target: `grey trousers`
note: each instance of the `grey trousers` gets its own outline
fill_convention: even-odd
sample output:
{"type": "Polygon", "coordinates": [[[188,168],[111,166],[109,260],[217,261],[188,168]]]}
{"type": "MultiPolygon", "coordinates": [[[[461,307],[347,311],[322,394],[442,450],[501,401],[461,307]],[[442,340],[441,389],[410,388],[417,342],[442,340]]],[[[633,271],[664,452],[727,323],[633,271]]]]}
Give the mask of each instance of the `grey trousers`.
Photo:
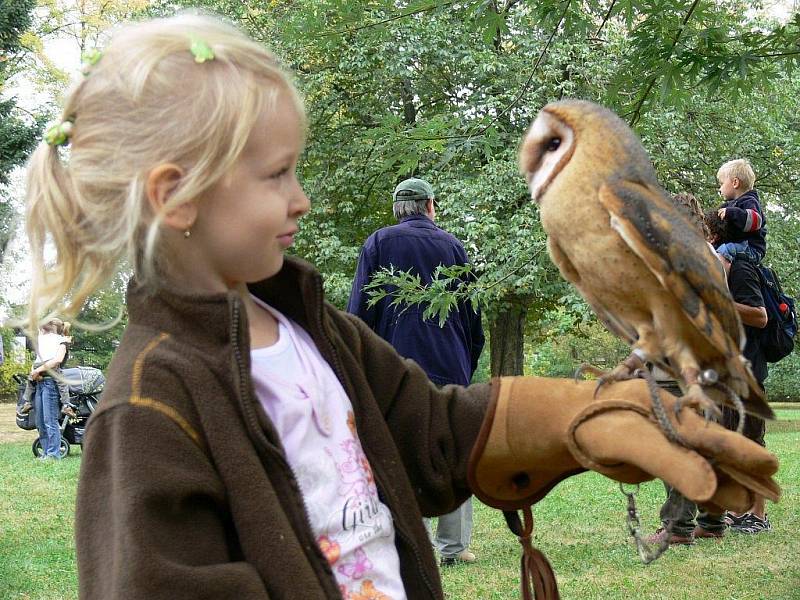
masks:
{"type": "Polygon", "coordinates": [[[443,558],[455,557],[464,550],[468,549],[471,539],[473,524],[473,514],[472,499],[470,498],[455,510],[438,518],[438,523],[435,539],[432,535],[429,519],[424,519],[425,524],[432,539],[432,543],[439,552],[443,558]]]}
{"type": "Polygon", "coordinates": [[[668,498],[662,506],[660,513],[662,524],[665,528],[672,522],[672,533],[679,535],[686,536],[693,532],[696,524],[709,532],[724,532],[727,527],[724,521],[724,515],[715,515],[699,509],[696,504],[682,495],[674,488],[664,483],[668,498]]]}
{"type": "MultiPolygon", "coordinates": [[[[710,532],[723,532],[727,527],[724,521],[724,515],[714,515],[698,509],[698,506],[664,481],[667,497],[660,511],[660,518],[665,528],[672,522],[672,533],[677,535],[688,536],[694,531],[695,524],[710,532]]],[[[675,396],[680,397],[682,392],[676,381],[660,378],[656,367],[654,367],[654,374],[658,380],[658,385],[675,396]]]]}

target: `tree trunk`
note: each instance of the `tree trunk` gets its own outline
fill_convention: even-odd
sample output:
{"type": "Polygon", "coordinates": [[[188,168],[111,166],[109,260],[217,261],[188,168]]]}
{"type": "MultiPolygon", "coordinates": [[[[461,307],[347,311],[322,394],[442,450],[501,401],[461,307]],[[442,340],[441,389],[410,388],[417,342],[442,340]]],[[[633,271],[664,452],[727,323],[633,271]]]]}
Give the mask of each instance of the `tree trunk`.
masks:
{"type": "Polygon", "coordinates": [[[507,375],[522,375],[524,360],[524,325],[526,317],[527,309],[524,305],[513,304],[493,317],[490,324],[490,341],[491,373],[492,377],[507,375]]]}
{"type": "Polygon", "coordinates": [[[417,110],[414,104],[414,93],[410,79],[404,78],[401,84],[401,100],[403,105],[404,115],[404,123],[408,126],[412,126],[416,123],[417,110]]]}

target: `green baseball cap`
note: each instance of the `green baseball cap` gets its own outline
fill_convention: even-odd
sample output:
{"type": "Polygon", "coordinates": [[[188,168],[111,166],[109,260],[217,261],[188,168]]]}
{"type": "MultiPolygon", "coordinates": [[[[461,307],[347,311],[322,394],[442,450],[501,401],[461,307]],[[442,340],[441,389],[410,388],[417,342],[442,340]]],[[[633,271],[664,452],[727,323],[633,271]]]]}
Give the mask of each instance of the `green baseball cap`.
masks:
{"type": "Polygon", "coordinates": [[[427,182],[421,179],[415,178],[409,178],[399,183],[396,187],[393,193],[393,202],[414,200],[413,201],[432,199],[435,197],[434,191],[431,185],[427,182]]]}

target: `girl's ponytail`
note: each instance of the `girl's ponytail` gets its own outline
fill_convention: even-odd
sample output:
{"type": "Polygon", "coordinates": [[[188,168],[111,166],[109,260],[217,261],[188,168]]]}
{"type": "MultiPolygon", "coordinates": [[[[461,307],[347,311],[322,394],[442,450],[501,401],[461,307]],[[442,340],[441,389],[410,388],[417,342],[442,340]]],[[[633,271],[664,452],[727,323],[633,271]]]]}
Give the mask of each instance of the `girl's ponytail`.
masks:
{"type": "Polygon", "coordinates": [[[26,224],[33,264],[31,288],[31,300],[28,307],[27,329],[32,333],[36,331],[40,322],[56,315],[76,315],[85,301],[114,271],[119,254],[98,256],[86,239],[91,220],[86,218],[83,202],[59,154],[68,150],[42,142],[33,154],[28,166],[26,224]],[[51,249],[56,252],[50,259],[51,249]]]}

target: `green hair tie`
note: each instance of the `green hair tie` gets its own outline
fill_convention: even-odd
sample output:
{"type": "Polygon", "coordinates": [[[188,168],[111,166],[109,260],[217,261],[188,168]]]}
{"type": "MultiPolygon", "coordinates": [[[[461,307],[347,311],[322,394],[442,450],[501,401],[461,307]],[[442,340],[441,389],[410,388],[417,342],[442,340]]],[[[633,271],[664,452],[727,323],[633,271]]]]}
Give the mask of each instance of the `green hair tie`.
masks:
{"type": "Polygon", "coordinates": [[[192,36],[190,50],[194,57],[196,63],[202,63],[207,61],[214,60],[215,56],[212,48],[204,41],[192,36]]]}
{"type": "Polygon", "coordinates": [[[98,49],[93,49],[86,52],[82,55],[82,63],[81,70],[84,75],[88,75],[92,67],[98,63],[102,57],[102,52],[98,49]]]}
{"type": "Polygon", "coordinates": [[[73,124],[71,121],[62,121],[64,122],[57,123],[49,127],[44,134],[44,139],[46,143],[52,146],[61,146],[67,144],[72,134],[73,124]]]}

